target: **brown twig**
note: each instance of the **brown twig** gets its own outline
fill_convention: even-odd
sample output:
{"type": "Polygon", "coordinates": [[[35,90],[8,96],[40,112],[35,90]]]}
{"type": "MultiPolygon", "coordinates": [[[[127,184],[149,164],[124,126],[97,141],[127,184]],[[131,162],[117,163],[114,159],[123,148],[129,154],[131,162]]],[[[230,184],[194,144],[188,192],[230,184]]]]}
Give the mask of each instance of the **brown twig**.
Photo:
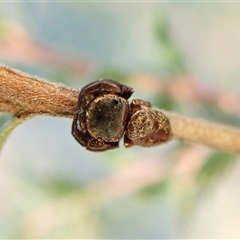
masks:
{"type": "Polygon", "coordinates": [[[177,114],[161,110],[169,119],[170,121],[174,138],[184,141],[189,142],[198,143],[224,151],[240,153],[240,129],[223,125],[217,123],[211,122],[201,119],[195,119],[187,117],[181,116],[177,114]]]}
{"type": "Polygon", "coordinates": [[[64,117],[72,117],[74,113],[76,106],[79,90],[48,82],[44,80],[36,78],[31,76],[9,68],[5,66],[0,66],[0,112],[8,112],[20,117],[31,115],[46,115],[64,117]]]}
{"type": "MultiPolygon", "coordinates": [[[[51,83],[19,72],[4,66],[0,66],[0,112],[8,112],[20,117],[26,117],[38,115],[46,115],[72,118],[75,111],[79,92],[79,90],[51,83]]],[[[238,153],[240,153],[240,131],[239,129],[217,124],[202,120],[184,117],[171,112],[163,111],[165,115],[169,118],[171,124],[173,135],[175,138],[189,142],[200,143],[220,150],[238,153]]]]}

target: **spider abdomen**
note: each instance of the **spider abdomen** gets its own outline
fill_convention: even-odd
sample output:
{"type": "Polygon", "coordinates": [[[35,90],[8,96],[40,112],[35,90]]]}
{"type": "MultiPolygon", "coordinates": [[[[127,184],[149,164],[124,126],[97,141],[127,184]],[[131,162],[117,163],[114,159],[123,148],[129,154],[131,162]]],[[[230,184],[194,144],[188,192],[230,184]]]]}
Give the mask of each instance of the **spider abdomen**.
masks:
{"type": "Polygon", "coordinates": [[[126,133],[127,137],[131,140],[133,144],[148,147],[161,144],[171,139],[171,130],[170,123],[167,117],[162,113],[152,108],[146,107],[142,107],[142,109],[137,111],[132,115],[127,127],[126,133]]]}

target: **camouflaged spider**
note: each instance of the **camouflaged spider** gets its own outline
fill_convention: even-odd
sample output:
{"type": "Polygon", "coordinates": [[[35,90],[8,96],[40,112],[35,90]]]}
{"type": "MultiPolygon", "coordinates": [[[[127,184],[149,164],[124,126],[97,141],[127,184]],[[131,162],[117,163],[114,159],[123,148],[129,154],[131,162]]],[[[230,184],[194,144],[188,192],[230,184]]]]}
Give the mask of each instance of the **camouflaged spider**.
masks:
{"type": "Polygon", "coordinates": [[[133,100],[129,106],[128,99],[133,94],[133,89],[124,85],[109,79],[101,79],[101,80],[93,82],[83,87],[79,95],[77,109],[74,115],[72,127],[72,133],[76,140],[83,146],[92,151],[103,151],[116,148],[119,146],[119,142],[125,131],[124,142],[124,146],[129,147],[133,145],[151,146],[168,141],[171,137],[171,133],[170,124],[167,118],[161,113],[151,108],[151,103],[138,99],[133,100]]]}

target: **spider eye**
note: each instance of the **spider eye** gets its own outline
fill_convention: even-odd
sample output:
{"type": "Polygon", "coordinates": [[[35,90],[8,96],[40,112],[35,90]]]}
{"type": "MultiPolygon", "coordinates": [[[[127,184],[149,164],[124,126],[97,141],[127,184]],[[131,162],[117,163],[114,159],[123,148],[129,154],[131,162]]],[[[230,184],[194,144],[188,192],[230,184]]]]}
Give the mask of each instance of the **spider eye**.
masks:
{"type": "Polygon", "coordinates": [[[114,106],[118,105],[119,104],[119,100],[117,99],[113,99],[112,104],[114,106]]]}

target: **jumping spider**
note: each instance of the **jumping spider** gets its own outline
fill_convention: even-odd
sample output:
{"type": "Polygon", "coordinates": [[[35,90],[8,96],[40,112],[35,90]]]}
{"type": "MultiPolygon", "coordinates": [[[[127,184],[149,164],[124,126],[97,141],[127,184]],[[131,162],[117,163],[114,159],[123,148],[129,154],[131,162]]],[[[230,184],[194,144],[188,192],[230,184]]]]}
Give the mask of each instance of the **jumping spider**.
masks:
{"type": "Polygon", "coordinates": [[[128,101],[133,92],[132,88],[109,79],[100,79],[102,80],[92,82],[84,87],[81,91],[78,98],[77,111],[75,112],[72,127],[72,133],[76,140],[83,146],[92,151],[103,151],[116,148],[119,146],[119,142],[125,132],[124,141],[124,146],[129,147],[133,145],[151,146],[168,141],[171,137],[171,133],[170,124],[167,118],[161,113],[151,108],[151,103],[138,99],[133,100],[130,105],[128,101]]]}

